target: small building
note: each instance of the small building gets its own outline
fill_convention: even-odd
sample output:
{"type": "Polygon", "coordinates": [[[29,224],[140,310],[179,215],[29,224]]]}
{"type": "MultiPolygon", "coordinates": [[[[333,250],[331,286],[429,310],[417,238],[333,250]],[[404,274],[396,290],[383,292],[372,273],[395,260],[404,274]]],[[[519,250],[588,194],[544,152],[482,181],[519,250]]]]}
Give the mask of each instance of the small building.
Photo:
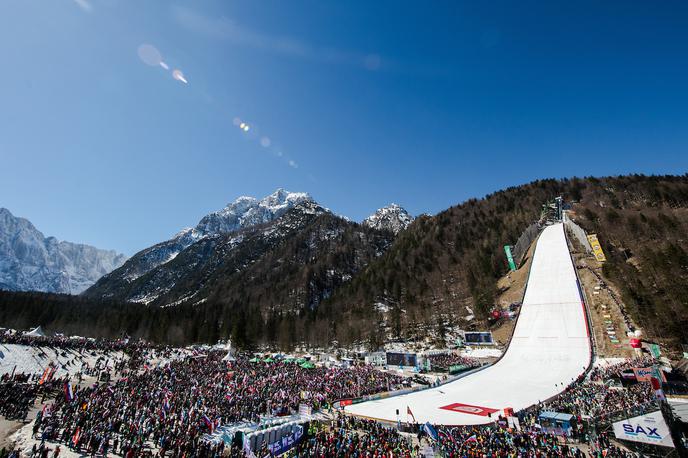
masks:
{"type": "Polygon", "coordinates": [[[544,411],[540,413],[538,420],[543,432],[563,436],[571,436],[573,429],[572,422],[575,417],[573,415],[566,413],[562,413],[550,411],[544,411]]]}

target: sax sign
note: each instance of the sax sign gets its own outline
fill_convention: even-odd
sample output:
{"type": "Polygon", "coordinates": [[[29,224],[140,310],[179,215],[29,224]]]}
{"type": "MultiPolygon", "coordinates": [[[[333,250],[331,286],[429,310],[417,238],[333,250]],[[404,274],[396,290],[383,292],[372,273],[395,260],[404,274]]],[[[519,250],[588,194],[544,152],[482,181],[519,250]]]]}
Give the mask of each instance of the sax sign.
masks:
{"type": "Polygon", "coordinates": [[[618,439],[670,447],[674,447],[669,429],[660,410],[649,414],[639,416],[613,423],[614,434],[618,439]]]}

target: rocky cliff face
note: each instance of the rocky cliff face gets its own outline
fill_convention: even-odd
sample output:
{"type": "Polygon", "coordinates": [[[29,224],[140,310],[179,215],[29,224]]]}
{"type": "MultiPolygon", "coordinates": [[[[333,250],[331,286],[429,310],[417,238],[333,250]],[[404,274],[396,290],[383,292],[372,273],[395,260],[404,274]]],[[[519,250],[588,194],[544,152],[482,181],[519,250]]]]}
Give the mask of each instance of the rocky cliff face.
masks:
{"type": "Polygon", "coordinates": [[[111,250],[103,250],[88,245],[59,241],[53,237],[46,237],[25,218],[15,217],[8,209],[0,208],[0,289],[15,291],[36,291],[77,294],[83,291],[96,282],[99,278],[122,265],[128,258],[111,250]]]}

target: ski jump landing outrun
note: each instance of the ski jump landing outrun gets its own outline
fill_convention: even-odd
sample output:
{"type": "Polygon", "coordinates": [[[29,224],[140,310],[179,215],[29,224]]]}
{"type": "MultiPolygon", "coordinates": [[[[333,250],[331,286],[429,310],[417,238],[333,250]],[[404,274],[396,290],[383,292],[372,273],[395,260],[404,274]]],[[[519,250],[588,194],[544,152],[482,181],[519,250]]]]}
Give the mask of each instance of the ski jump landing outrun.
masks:
{"type": "Polygon", "coordinates": [[[522,306],[510,344],[502,358],[493,365],[442,386],[408,394],[346,406],[346,411],[352,414],[391,422],[406,421],[408,407],[414,415],[416,422],[446,425],[469,425],[489,423],[506,408],[512,408],[515,412],[556,395],[587,369],[591,359],[591,347],[585,309],[565,237],[563,224],[559,223],[546,227],[537,241],[522,306]]]}

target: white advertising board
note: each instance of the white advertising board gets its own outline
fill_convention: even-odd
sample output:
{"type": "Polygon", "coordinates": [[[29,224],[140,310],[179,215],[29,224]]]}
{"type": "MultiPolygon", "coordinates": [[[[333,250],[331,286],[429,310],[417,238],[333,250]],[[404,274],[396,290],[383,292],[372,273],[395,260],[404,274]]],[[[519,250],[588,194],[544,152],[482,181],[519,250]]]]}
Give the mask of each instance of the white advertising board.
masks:
{"type": "Polygon", "coordinates": [[[674,447],[668,426],[663,417],[661,411],[657,411],[650,413],[613,423],[614,434],[618,439],[662,446],[670,447],[674,447]]]}

